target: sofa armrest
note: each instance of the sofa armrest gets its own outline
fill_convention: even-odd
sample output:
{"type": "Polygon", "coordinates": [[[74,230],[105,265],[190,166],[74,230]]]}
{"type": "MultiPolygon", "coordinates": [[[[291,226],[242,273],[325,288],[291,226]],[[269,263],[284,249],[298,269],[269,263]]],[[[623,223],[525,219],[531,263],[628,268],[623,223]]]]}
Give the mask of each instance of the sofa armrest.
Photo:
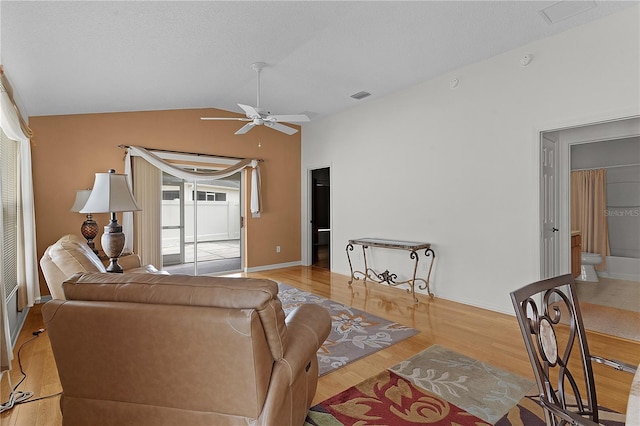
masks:
{"type": "Polygon", "coordinates": [[[127,254],[129,255],[124,255],[118,258],[118,262],[122,267],[125,272],[129,272],[130,269],[139,268],[141,265],[141,261],[140,257],[136,254],[127,254]]]}
{"type": "Polygon", "coordinates": [[[158,270],[155,266],[150,264],[146,265],[141,265],[141,260],[138,254],[128,254],[123,256],[118,259],[119,264],[121,265],[125,273],[145,273],[156,274],[169,275],[169,273],[162,270],[158,270]]]}
{"type": "Polygon", "coordinates": [[[148,265],[141,266],[137,268],[129,269],[123,271],[127,274],[138,274],[143,273],[147,274],[166,275],[170,275],[170,273],[166,271],[162,270],[159,270],[149,263],[148,265]]]}
{"type": "Polygon", "coordinates": [[[302,369],[306,368],[312,357],[316,356],[316,352],[322,345],[328,336],[330,332],[332,324],[331,318],[326,308],[318,305],[310,304],[305,304],[298,307],[294,310],[286,317],[286,321],[288,337],[288,345],[284,353],[282,361],[288,365],[290,374],[290,380],[296,377],[302,369]]]}

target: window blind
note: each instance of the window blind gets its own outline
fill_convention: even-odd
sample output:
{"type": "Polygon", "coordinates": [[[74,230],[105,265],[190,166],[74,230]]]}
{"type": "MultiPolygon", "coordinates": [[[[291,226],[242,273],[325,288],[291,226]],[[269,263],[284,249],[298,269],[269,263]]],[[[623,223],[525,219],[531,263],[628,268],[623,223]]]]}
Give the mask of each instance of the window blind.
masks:
{"type": "Polygon", "coordinates": [[[11,140],[0,129],[0,181],[2,214],[0,216],[0,230],[2,241],[0,248],[0,263],[2,271],[1,278],[7,300],[12,297],[18,286],[17,279],[17,247],[18,209],[18,164],[19,144],[11,140]]]}

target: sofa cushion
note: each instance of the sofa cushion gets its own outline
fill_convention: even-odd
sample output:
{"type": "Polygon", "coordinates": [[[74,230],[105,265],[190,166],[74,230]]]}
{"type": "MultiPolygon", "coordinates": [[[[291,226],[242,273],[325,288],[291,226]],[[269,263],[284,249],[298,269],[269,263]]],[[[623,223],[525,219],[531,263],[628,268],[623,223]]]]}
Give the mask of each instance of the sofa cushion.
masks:
{"type": "Polygon", "coordinates": [[[106,268],[95,253],[90,249],[85,240],[75,235],[70,234],[62,237],[55,244],[51,246],[48,254],[61,270],[69,272],[68,276],[76,272],[106,272],[106,268]]]}

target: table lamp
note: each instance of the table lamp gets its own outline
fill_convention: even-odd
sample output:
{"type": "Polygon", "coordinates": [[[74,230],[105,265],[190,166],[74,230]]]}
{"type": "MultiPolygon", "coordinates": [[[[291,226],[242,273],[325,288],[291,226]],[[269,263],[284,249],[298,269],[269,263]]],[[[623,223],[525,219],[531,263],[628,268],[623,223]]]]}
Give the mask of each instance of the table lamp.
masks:
{"type": "Polygon", "coordinates": [[[92,212],[95,213],[111,213],[111,219],[109,225],[104,227],[104,232],[101,239],[102,248],[106,255],[110,259],[110,263],[107,268],[107,272],[123,273],[123,269],[118,262],[118,258],[122,252],[125,244],[125,236],[122,230],[122,226],[117,222],[116,213],[121,212],[140,211],[141,209],[135,200],[127,182],[127,175],[123,174],[116,174],[115,170],[111,169],[106,173],[96,173],[93,188],[89,198],[80,213],[92,212]]]}
{"type": "MultiPolygon", "coordinates": [[[[86,212],[86,218],[81,227],[81,233],[86,240],[88,245],[94,253],[98,254],[98,250],[95,249],[95,244],[93,240],[97,235],[99,230],[97,223],[92,218],[92,212],[86,212]]],[[[76,197],[73,205],[70,211],[79,213],[86,203],[91,193],[90,189],[86,190],[78,190],[76,193],[76,197]]]]}

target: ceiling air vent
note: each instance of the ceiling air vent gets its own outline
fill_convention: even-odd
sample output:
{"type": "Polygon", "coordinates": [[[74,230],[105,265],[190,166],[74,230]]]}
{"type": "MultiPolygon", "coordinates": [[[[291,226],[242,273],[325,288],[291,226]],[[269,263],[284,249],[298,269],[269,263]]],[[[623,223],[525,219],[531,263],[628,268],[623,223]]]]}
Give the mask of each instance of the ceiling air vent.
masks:
{"type": "Polygon", "coordinates": [[[549,6],[543,9],[539,10],[540,15],[550,24],[555,24],[555,23],[574,16],[596,7],[597,3],[593,0],[587,1],[560,1],[549,6]]]}
{"type": "Polygon", "coordinates": [[[371,95],[371,94],[365,91],[360,91],[360,92],[353,94],[349,97],[356,99],[356,100],[360,100],[367,97],[371,95]]]}

